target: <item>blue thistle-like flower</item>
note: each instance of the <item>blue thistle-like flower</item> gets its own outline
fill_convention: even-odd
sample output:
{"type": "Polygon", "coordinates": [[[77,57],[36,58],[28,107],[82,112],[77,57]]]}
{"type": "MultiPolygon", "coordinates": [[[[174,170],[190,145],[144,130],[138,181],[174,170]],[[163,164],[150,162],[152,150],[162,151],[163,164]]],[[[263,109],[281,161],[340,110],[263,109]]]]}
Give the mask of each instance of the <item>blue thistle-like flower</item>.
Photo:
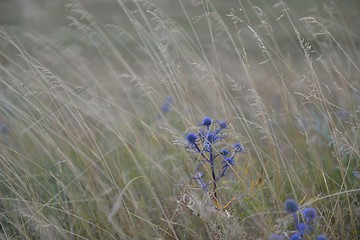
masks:
{"type": "Polygon", "coordinates": [[[323,234],[318,236],[317,235],[316,240],[328,240],[328,239],[325,234],[323,234]]]}
{"type": "Polygon", "coordinates": [[[197,135],[195,133],[191,132],[186,136],[186,138],[188,142],[188,143],[193,144],[195,144],[197,139],[197,135]]]}
{"type": "Polygon", "coordinates": [[[290,213],[294,213],[298,210],[298,206],[297,202],[293,199],[287,199],[285,203],[285,208],[286,212],[290,213]]]}
{"type": "Polygon", "coordinates": [[[300,233],[298,232],[294,233],[289,239],[290,240],[301,240],[301,238],[302,238],[300,233]]]}
{"type": "Polygon", "coordinates": [[[202,122],[202,125],[205,126],[209,127],[212,123],[212,119],[208,117],[205,117],[202,122]]]}
{"type": "Polygon", "coordinates": [[[305,221],[308,225],[309,224],[314,221],[315,221],[316,217],[317,219],[318,214],[316,209],[314,208],[309,207],[302,210],[303,217],[304,215],[305,221]]]}
{"type": "Polygon", "coordinates": [[[268,239],[269,240],[283,240],[286,238],[283,236],[275,234],[271,234],[268,239]]]}

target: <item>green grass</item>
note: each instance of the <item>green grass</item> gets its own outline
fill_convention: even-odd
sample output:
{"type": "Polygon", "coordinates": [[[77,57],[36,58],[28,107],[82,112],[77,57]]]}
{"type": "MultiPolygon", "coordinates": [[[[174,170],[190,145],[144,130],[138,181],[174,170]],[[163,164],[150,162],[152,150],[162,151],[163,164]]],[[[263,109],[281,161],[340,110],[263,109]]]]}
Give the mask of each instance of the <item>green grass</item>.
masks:
{"type": "Polygon", "coordinates": [[[296,199],[301,207],[313,206],[319,211],[319,217],[314,232],[307,240],[324,233],[331,239],[358,239],[360,235],[360,180],[352,173],[359,170],[359,116],[360,106],[358,34],[351,22],[351,14],[333,2],[320,9],[304,2],[301,6],[276,2],[235,1],[221,7],[217,1],[195,1],[203,4],[193,6],[187,1],[178,1],[174,18],[168,17],[162,6],[140,1],[131,1],[108,10],[120,13],[122,21],[108,24],[99,20],[76,1],[67,6],[70,25],[50,38],[23,28],[1,27],[0,78],[0,219],[0,239],[266,239],[273,233],[290,236],[295,230],[291,217],[284,212],[284,201],[289,198],[296,199]],[[219,191],[219,200],[223,206],[235,193],[238,197],[224,210],[216,209],[208,194],[200,190],[193,177],[196,166],[195,158],[184,146],[185,134],[196,129],[204,116],[229,121],[228,141],[240,141],[247,150],[237,160],[234,173],[232,188],[219,191]],[[160,106],[167,96],[172,96],[173,104],[170,112],[159,118],[160,106]]]}

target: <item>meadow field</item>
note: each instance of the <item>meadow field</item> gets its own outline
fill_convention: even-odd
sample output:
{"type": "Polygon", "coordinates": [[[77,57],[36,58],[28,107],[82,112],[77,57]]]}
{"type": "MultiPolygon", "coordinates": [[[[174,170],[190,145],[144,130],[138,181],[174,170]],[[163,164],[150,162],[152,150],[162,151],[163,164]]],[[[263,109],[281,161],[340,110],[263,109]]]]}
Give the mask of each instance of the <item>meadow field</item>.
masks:
{"type": "Polygon", "coordinates": [[[283,239],[360,239],[360,17],[360,4],[354,0],[305,0],[100,0],[18,1],[14,6],[7,0],[0,2],[0,239],[283,239]]]}

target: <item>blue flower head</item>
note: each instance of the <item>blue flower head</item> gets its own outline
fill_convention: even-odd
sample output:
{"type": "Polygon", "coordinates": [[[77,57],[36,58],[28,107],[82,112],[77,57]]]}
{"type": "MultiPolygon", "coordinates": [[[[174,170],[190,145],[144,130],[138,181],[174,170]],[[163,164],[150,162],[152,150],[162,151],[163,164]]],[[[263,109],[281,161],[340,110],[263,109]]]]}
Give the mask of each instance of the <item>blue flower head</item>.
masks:
{"type": "Polygon", "coordinates": [[[313,229],[312,226],[308,225],[304,223],[301,223],[297,226],[298,230],[302,236],[308,234],[310,234],[311,233],[313,229]]]}
{"type": "Polygon", "coordinates": [[[304,209],[303,208],[302,213],[303,215],[307,224],[309,224],[315,220],[317,218],[318,214],[316,209],[314,208],[309,207],[304,209]]]}
{"type": "Polygon", "coordinates": [[[323,234],[318,236],[317,235],[316,240],[328,240],[328,237],[327,239],[326,235],[323,234]]]}
{"type": "Polygon", "coordinates": [[[294,213],[298,210],[298,206],[297,202],[293,199],[287,199],[285,203],[285,208],[286,212],[290,213],[294,213]]]}
{"type": "Polygon", "coordinates": [[[202,125],[205,126],[209,127],[212,123],[212,119],[208,117],[205,117],[202,122],[202,125]]]}
{"type": "Polygon", "coordinates": [[[195,144],[197,139],[197,135],[192,132],[190,132],[186,137],[186,138],[188,142],[188,143],[193,144],[195,144]]]}
{"type": "Polygon", "coordinates": [[[271,234],[269,238],[267,239],[270,240],[283,240],[286,238],[283,236],[275,234],[271,234]]]}
{"type": "Polygon", "coordinates": [[[302,238],[301,239],[301,234],[298,232],[294,233],[289,239],[290,240],[301,240],[302,238]]]}
{"type": "Polygon", "coordinates": [[[173,100],[171,96],[166,96],[164,101],[160,107],[161,112],[164,114],[170,111],[173,100]]]}

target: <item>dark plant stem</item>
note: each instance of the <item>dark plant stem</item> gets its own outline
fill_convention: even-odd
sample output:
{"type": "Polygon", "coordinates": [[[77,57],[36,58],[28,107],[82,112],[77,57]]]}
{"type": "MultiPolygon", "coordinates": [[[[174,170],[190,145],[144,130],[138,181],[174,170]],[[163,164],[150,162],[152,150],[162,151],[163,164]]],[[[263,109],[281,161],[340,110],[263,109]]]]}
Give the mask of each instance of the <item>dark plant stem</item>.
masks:
{"type": "Polygon", "coordinates": [[[201,155],[207,162],[211,163],[209,159],[205,156],[202,150],[201,151],[197,144],[194,144],[194,145],[201,155]]]}
{"type": "Polygon", "coordinates": [[[212,147],[210,144],[210,158],[209,156],[210,160],[209,158],[210,161],[211,169],[213,181],[214,188],[213,190],[214,196],[217,200],[217,194],[216,192],[217,188],[216,179],[217,181],[215,174],[213,158],[213,154],[212,147]]]}
{"type": "Polygon", "coordinates": [[[295,211],[293,214],[293,217],[295,222],[295,226],[298,230],[299,223],[298,222],[298,217],[295,211]]]}

